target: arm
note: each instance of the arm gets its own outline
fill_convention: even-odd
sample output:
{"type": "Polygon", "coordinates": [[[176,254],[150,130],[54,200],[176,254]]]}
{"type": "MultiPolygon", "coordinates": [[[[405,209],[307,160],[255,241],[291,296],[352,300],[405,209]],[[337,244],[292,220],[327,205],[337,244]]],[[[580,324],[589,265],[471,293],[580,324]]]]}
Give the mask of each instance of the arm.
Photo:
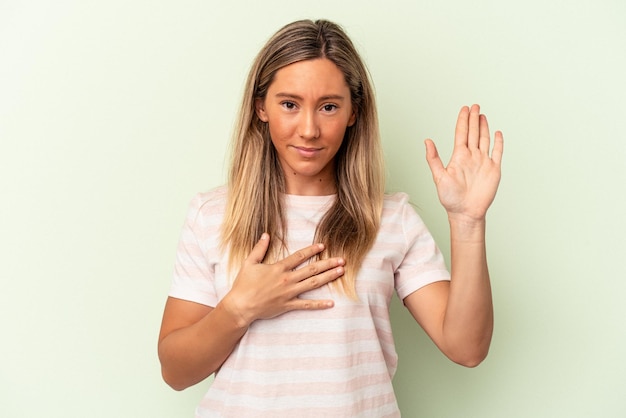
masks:
{"type": "Polygon", "coordinates": [[[431,140],[426,141],[427,157],[441,202],[448,214],[451,237],[451,281],[434,283],[415,292],[404,299],[405,305],[443,353],[455,362],[471,367],[478,365],[487,356],[493,329],[493,310],[489,275],[486,258],[485,235],[485,218],[487,210],[494,198],[500,179],[500,166],[503,148],[503,140],[501,132],[496,132],[492,156],[489,155],[490,134],[486,118],[481,114],[478,106],[474,105],[471,109],[462,108],[457,122],[454,151],[448,166],[444,167],[431,140]]]}
{"type": "Polygon", "coordinates": [[[343,275],[343,259],[334,258],[313,262],[304,268],[294,269],[323,250],[323,246],[319,244],[305,248],[272,265],[261,263],[269,245],[269,236],[264,234],[245,261],[233,284],[232,289],[214,308],[191,302],[173,298],[169,298],[166,304],[159,338],[158,351],[164,380],[176,390],[182,390],[203,380],[221,367],[245,333],[252,322],[258,319],[269,319],[289,311],[299,309],[309,310],[326,309],[333,306],[333,302],[328,300],[305,300],[297,297],[302,293],[319,287],[343,275]]]}
{"type": "Polygon", "coordinates": [[[169,297],[166,303],[161,326],[158,347],[158,353],[161,365],[163,379],[172,387],[177,390],[184,389],[203,380],[219,368],[232,351],[239,340],[245,333],[247,328],[237,323],[234,317],[225,309],[223,304],[219,304],[214,308],[188,301],[169,297]]]}

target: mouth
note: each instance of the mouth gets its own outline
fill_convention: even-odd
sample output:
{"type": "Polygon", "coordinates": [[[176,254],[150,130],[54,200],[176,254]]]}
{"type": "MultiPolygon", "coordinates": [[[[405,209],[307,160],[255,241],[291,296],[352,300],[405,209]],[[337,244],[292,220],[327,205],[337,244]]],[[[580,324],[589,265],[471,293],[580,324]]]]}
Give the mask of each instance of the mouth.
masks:
{"type": "Polygon", "coordinates": [[[314,157],[321,152],[322,148],[313,148],[294,146],[294,148],[298,153],[301,156],[306,158],[310,158],[314,157]]]}

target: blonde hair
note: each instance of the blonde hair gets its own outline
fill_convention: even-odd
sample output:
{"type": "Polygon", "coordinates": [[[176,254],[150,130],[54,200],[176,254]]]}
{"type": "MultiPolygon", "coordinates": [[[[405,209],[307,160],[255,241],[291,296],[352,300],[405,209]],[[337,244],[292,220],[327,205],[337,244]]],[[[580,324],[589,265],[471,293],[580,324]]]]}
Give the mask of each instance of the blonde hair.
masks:
{"type": "Polygon", "coordinates": [[[343,142],[335,158],[337,197],[333,205],[320,221],[315,233],[315,242],[324,242],[325,250],[319,257],[342,256],[346,261],[344,276],[333,283],[333,287],[352,298],[356,298],[356,277],[365,256],[374,243],[380,224],[384,191],[384,171],[374,94],[367,70],[353,44],[340,26],[326,20],[302,20],[286,25],[273,35],[256,57],[248,76],[236,129],[234,133],[228,188],[228,199],[221,237],[222,249],[229,249],[229,270],[238,269],[264,231],[270,233],[272,240],[264,262],[275,262],[285,254],[287,228],[283,210],[283,197],[285,190],[285,179],[269,134],[268,125],[259,119],[255,111],[255,100],[264,99],[277,71],[290,64],[300,61],[321,58],[329,59],[341,70],[350,89],[352,106],[356,116],[356,124],[347,128],[343,142]]]}

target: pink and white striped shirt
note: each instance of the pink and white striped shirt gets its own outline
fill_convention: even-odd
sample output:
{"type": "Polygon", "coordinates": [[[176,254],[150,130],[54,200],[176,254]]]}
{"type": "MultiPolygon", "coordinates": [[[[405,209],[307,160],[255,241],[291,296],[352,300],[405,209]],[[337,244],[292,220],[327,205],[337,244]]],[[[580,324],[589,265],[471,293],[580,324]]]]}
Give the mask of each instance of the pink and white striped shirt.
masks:
{"type": "MultiPolygon", "coordinates": [[[[356,281],[358,302],[331,292],[328,286],[303,294],[302,298],[335,300],[335,307],[319,311],[292,311],[270,320],[255,321],[218,372],[196,411],[196,417],[330,417],[400,417],[399,411],[391,382],[396,370],[397,360],[389,316],[389,307],[394,288],[401,300],[421,287],[436,281],[450,280],[442,256],[427,228],[408,202],[407,194],[398,193],[385,196],[381,227],[374,245],[365,259],[356,281]]],[[[180,239],[170,296],[214,307],[230,289],[230,281],[225,272],[227,255],[219,252],[219,233],[226,202],[227,188],[221,187],[207,193],[198,194],[192,201],[180,239]]],[[[316,225],[334,200],[336,196],[302,196],[286,195],[285,202],[288,225],[288,244],[290,253],[313,243],[316,225]]]]}

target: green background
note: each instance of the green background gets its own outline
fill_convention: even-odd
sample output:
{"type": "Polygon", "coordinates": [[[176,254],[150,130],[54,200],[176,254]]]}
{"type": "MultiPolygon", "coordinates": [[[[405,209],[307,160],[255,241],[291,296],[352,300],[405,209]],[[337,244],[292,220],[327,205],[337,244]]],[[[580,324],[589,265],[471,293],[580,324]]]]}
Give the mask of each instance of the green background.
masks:
{"type": "Polygon", "coordinates": [[[230,135],[248,67],[265,40],[282,25],[296,19],[325,17],[343,24],[370,67],[376,88],[388,175],[388,191],[407,191],[448,258],[448,227],[425,162],[423,139],[435,139],[445,160],[450,155],[456,114],[461,106],[480,102],[493,128],[504,131],[505,147],[502,184],[488,218],[488,249],[496,311],[496,328],[489,358],[476,369],[465,369],[445,360],[397,301],[393,305],[394,327],[400,362],[395,384],[404,417],[626,417],[626,266],[626,185],[626,4],[622,1],[378,1],[253,2],[177,1],[0,1],[0,412],[2,417],[189,417],[209,383],[204,382],[179,394],[162,383],[156,352],[156,338],[174,261],[175,248],[188,203],[194,193],[223,184],[230,135]]]}

